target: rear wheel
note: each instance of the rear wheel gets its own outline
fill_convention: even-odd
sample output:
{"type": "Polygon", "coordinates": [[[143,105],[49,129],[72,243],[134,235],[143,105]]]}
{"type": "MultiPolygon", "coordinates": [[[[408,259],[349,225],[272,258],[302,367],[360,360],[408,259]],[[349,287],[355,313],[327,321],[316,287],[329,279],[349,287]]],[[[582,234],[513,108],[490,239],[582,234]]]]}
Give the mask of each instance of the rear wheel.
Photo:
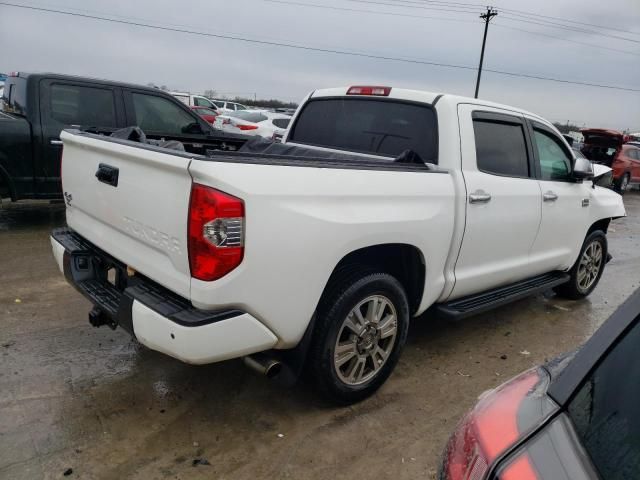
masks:
{"type": "Polygon", "coordinates": [[[620,195],[624,195],[626,192],[629,186],[630,179],[630,175],[629,173],[625,173],[619,181],[616,186],[616,190],[620,195]]]}
{"type": "Polygon", "coordinates": [[[409,309],[406,295],[400,282],[389,274],[378,272],[360,272],[351,270],[349,274],[336,276],[320,304],[309,360],[310,371],[319,390],[333,402],[344,404],[354,403],[371,395],[384,383],[395,367],[406,340],[409,320],[409,309]]]}
{"type": "Polygon", "coordinates": [[[608,246],[606,236],[602,231],[598,230],[589,234],[585,240],[579,256],[576,262],[570,271],[570,281],[555,288],[556,293],[561,296],[572,299],[580,299],[589,295],[597,285],[602,275],[606,261],[608,246]]]}

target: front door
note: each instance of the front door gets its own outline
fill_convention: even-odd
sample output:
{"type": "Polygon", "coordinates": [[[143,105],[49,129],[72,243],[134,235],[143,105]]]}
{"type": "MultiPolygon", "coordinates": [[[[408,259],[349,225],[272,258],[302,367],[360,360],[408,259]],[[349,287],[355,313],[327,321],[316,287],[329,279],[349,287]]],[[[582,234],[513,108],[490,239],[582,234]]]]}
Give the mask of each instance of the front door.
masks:
{"type": "Polygon", "coordinates": [[[463,240],[455,267],[455,284],[450,299],[456,298],[520,280],[531,276],[529,268],[529,252],[537,234],[541,212],[540,188],[534,174],[531,147],[529,143],[525,121],[521,115],[505,110],[469,105],[460,105],[458,110],[461,141],[462,169],[466,186],[466,221],[463,240]]]}
{"type": "Polygon", "coordinates": [[[530,121],[534,150],[535,163],[542,195],[542,218],[539,232],[531,252],[531,268],[534,273],[544,273],[553,270],[563,270],[571,267],[577,257],[588,230],[590,198],[592,187],[592,181],[577,182],[572,179],[573,156],[563,140],[550,128],[536,121],[530,121]]]}

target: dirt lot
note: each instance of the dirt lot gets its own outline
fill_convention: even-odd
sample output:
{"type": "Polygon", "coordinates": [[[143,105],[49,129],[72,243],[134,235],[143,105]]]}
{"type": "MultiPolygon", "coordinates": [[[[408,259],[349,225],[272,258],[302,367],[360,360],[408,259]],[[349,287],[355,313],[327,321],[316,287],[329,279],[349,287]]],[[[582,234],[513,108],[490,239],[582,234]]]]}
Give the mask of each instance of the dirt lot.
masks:
{"type": "Polygon", "coordinates": [[[479,394],[521,371],[582,343],[640,283],[640,194],[633,192],[624,197],[629,217],[615,222],[610,231],[610,250],[614,257],[594,294],[587,301],[569,302],[544,294],[457,324],[423,321],[414,323],[407,346],[394,375],[375,397],[350,408],[332,408],[319,401],[307,385],[286,390],[246,369],[240,360],[200,367],[189,366],[136,345],[124,332],[92,328],[86,319],[90,305],[62,279],[51,255],[47,232],[64,222],[64,206],[40,204],[2,205],[0,215],[0,478],[10,480],[53,478],[116,479],[214,478],[221,479],[433,478],[444,442],[462,413],[473,404],[479,394]],[[209,464],[194,466],[194,459],[205,459],[209,464]]]}

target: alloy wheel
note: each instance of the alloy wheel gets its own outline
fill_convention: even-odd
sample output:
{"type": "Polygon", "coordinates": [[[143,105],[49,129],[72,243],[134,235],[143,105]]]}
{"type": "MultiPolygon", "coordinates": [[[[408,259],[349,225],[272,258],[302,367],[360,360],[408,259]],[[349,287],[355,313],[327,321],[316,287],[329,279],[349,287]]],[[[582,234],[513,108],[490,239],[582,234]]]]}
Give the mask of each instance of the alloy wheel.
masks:
{"type": "Polygon", "coordinates": [[[334,349],[334,367],[337,375],[342,382],[349,385],[360,385],[374,377],[386,363],[392,352],[396,342],[398,318],[395,307],[387,297],[380,295],[372,295],[359,302],[348,314],[340,327],[334,349]]]}

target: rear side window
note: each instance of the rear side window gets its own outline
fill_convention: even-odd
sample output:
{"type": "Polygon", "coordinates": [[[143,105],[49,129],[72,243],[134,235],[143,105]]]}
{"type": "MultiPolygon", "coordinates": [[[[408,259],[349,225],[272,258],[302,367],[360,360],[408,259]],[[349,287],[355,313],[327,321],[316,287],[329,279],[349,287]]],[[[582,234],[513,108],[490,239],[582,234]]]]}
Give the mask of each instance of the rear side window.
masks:
{"type": "Polygon", "coordinates": [[[24,78],[16,77],[9,77],[4,86],[2,100],[0,103],[1,110],[11,113],[22,115],[27,115],[27,82],[24,78]]]}
{"type": "Polygon", "coordinates": [[[529,177],[528,157],[523,124],[473,119],[473,123],[476,148],[476,157],[478,169],[484,172],[500,175],[518,177],[529,177]]]}
{"type": "Polygon", "coordinates": [[[197,124],[196,120],[190,115],[168,99],[159,96],[133,93],[132,97],[136,120],[136,124],[144,131],[155,132],[171,135],[179,135],[187,133],[193,128],[193,124],[197,124]]]}
{"type": "Polygon", "coordinates": [[[290,140],[297,143],[383,156],[396,157],[406,150],[413,150],[425,162],[437,163],[437,120],[435,112],[430,106],[407,103],[390,100],[355,98],[338,98],[313,100],[304,107],[295,124],[290,140]]]}
{"type": "Polygon", "coordinates": [[[636,322],[635,326],[626,335],[610,352],[580,388],[569,404],[568,412],[574,424],[576,431],[602,478],[609,480],[624,480],[638,477],[640,470],[640,380],[640,357],[637,352],[640,341],[640,323],[636,322]]]}
{"type": "Polygon", "coordinates": [[[286,129],[290,121],[290,119],[286,118],[279,118],[277,119],[273,119],[272,121],[273,125],[279,128],[286,129]]]}
{"type": "Polygon", "coordinates": [[[62,84],[52,84],[50,90],[50,117],[63,125],[74,125],[104,127],[116,127],[116,119],[113,90],[108,89],[62,84]]]}

